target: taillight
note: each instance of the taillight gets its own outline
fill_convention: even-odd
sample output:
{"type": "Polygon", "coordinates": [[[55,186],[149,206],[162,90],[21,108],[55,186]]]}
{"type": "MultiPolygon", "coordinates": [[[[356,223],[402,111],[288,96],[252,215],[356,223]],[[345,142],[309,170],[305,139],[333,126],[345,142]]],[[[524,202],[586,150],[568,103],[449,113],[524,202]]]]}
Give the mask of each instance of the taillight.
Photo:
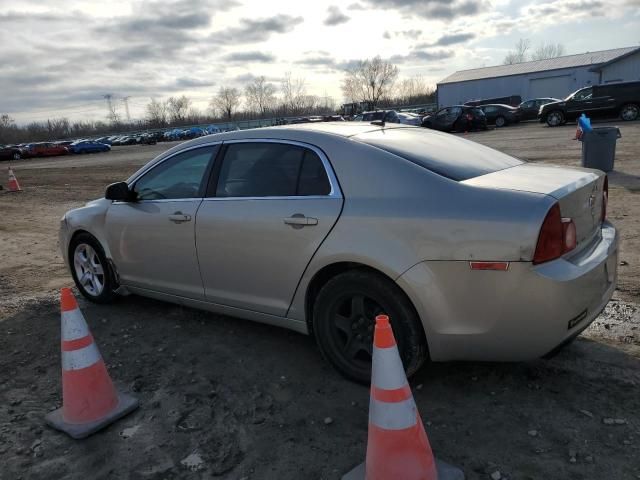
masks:
{"type": "Polygon", "coordinates": [[[541,227],[533,259],[533,264],[538,264],[553,260],[576,247],[577,243],[576,229],[575,224],[571,218],[562,218],[559,205],[555,203],[548,212],[541,227]]]}
{"type": "Polygon", "coordinates": [[[601,215],[601,221],[603,222],[605,221],[607,217],[608,197],[608,177],[605,175],[603,186],[602,210],[601,215]]]}
{"type": "Polygon", "coordinates": [[[577,239],[576,228],[575,224],[571,218],[562,218],[563,234],[563,253],[573,250],[577,244],[577,239]]]}

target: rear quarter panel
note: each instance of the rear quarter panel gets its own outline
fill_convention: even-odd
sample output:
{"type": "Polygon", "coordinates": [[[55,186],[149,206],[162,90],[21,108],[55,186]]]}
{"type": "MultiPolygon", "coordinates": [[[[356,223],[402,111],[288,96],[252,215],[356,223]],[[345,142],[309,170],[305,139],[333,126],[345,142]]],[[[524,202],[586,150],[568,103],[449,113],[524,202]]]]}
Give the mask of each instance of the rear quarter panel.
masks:
{"type": "Polygon", "coordinates": [[[394,280],[413,266],[423,261],[468,260],[524,261],[532,258],[540,226],[548,210],[553,203],[553,199],[543,194],[471,187],[435,174],[420,166],[376,148],[354,141],[346,141],[334,146],[327,145],[325,150],[333,165],[345,198],[343,211],[337,223],[310,263],[302,279],[289,312],[291,318],[304,319],[305,292],[314,275],[325,266],[339,262],[358,262],[379,270],[394,280]]]}

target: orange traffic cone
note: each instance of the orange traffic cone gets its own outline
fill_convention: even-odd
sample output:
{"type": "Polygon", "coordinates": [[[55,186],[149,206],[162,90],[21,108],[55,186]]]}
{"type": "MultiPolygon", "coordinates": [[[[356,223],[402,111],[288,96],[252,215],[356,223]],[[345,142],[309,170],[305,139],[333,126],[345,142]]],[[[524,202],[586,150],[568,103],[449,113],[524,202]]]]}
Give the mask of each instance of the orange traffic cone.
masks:
{"type": "Polygon", "coordinates": [[[389,321],[387,315],[378,315],[376,319],[374,336],[372,377],[370,397],[369,423],[366,461],[341,478],[344,480],[464,480],[464,473],[457,468],[434,459],[430,445],[408,383],[389,321]]]}
{"type": "Polygon", "coordinates": [[[11,192],[18,192],[22,191],[19,184],[17,179],[11,167],[9,165],[8,172],[8,191],[11,192]]]}
{"type": "Polygon", "coordinates": [[[65,287],[61,291],[61,309],[63,406],[47,415],[45,419],[49,425],[68,434],[74,438],[83,438],[101,429],[137,408],[139,404],[137,399],[116,391],[84,318],[70,289],[65,287]]]}
{"type": "Polygon", "coordinates": [[[583,135],[583,131],[581,127],[578,124],[575,135],[573,140],[581,140],[583,135]]]}

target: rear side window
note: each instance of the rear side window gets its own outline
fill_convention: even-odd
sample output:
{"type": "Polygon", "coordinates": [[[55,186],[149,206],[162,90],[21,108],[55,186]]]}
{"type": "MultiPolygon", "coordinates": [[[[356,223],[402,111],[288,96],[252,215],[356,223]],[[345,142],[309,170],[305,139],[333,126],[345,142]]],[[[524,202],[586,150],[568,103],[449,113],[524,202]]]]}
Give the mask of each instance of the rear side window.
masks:
{"type": "Polygon", "coordinates": [[[377,130],[356,135],[352,138],[394,154],[447,178],[458,181],[462,181],[522,164],[520,160],[485,146],[451,135],[423,129],[405,128],[390,128],[377,130]]]}
{"type": "Polygon", "coordinates": [[[266,142],[228,144],[221,167],[215,193],[216,197],[267,197],[328,195],[331,189],[325,168],[319,156],[310,150],[295,145],[266,142]]]}

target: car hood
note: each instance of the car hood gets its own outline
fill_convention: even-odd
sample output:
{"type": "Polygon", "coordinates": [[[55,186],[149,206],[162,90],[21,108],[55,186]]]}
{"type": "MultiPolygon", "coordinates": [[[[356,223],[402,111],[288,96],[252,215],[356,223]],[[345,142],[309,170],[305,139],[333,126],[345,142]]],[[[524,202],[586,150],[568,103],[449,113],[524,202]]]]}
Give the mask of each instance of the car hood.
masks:
{"type": "Polygon", "coordinates": [[[551,102],[541,106],[542,110],[560,106],[560,107],[565,105],[566,102],[563,100],[559,100],[561,101],[551,102]]]}

